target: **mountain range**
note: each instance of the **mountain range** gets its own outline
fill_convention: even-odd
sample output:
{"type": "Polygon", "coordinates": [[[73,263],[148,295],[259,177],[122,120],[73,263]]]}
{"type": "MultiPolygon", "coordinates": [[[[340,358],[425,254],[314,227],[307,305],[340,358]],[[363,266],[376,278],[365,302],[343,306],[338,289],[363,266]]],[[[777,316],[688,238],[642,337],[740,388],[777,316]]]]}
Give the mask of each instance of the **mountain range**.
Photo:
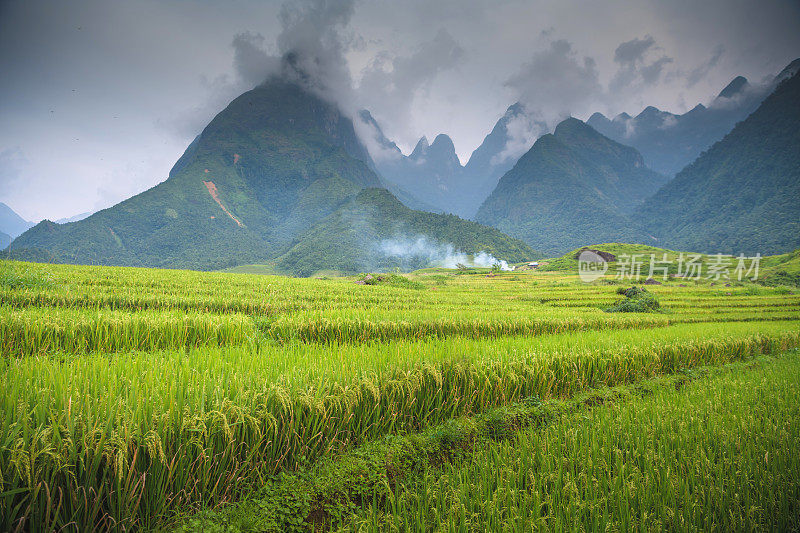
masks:
{"type": "Polygon", "coordinates": [[[628,217],[644,200],[666,182],[667,178],[648,169],[638,151],[607,138],[579,120],[571,118],[560,123],[553,133],[540,137],[533,146],[499,182],[496,188],[480,208],[475,218],[479,222],[496,227],[546,253],[555,254],[592,242],[645,242],[653,240],[628,217]]]}
{"type": "MultiPolygon", "coordinates": [[[[318,253],[309,259],[303,239],[320,234],[313,232],[319,222],[352,215],[369,204],[370,196],[360,196],[363,190],[383,187],[372,160],[356,134],[352,122],[333,104],[294,84],[275,78],[236,98],[208,124],[170,171],[169,177],[155,187],[80,221],[62,225],[44,220],[11,243],[10,255],[64,262],[212,269],[277,259],[292,273],[310,274],[312,267],[331,268],[318,253]]],[[[382,235],[402,231],[411,219],[417,220],[412,231],[432,233],[446,241],[463,243],[463,252],[472,253],[490,249],[504,258],[521,260],[534,253],[529,247],[498,232],[455,217],[433,214],[415,218],[413,210],[388,209],[383,217],[370,216],[382,235]],[[462,238],[461,233],[479,236],[472,239],[462,238]]],[[[368,240],[371,233],[364,233],[361,238],[339,239],[336,253],[354,257],[375,245],[368,240]]],[[[356,271],[359,263],[351,262],[347,265],[356,271]]]]}
{"type": "Polygon", "coordinates": [[[668,176],[673,176],[729,132],[739,122],[749,116],[780,82],[790,77],[800,69],[800,58],[791,63],[772,79],[760,84],[751,85],[746,78],[739,76],[733,79],[708,106],[699,104],[685,114],[674,114],[649,106],[634,117],[623,112],[610,120],[600,113],[595,113],[586,122],[602,134],[618,142],[634,147],[641,152],[647,165],[658,172],[668,176]]]}
{"type": "MultiPolygon", "coordinates": [[[[404,155],[398,146],[385,136],[377,122],[368,111],[361,111],[361,118],[375,133],[382,155],[376,158],[377,170],[385,178],[388,188],[410,207],[432,211],[454,213],[465,218],[473,218],[479,207],[496,187],[500,178],[515,165],[518,159],[538,137],[553,130],[534,109],[530,109],[518,102],[509,107],[465,164],[461,165],[450,137],[445,134],[438,134],[432,144],[423,136],[409,155],[404,155]]],[[[672,177],[732,129],[735,124],[748,116],[779,83],[800,69],[800,59],[792,62],[773,78],[753,85],[741,76],[734,78],[707,107],[700,103],[685,114],[673,114],[649,105],[635,117],[623,112],[610,120],[600,113],[595,113],[585,122],[610,139],[635,148],[641,153],[647,166],[661,174],[672,177]]]]}
{"type": "Polygon", "coordinates": [[[800,247],[800,104],[800,72],[780,83],[776,90],[749,116],[653,196],[638,210],[637,216],[648,232],[658,237],[658,246],[714,253],[761,255],[785,252],[800,247]]]}
{"type": "MultiPolygon", "coordinates": [[[[551,134],[544,134],[518,159],[526,138],[547,128],[524,105],[511,105],[463,166],[448,135],[439,134],[431,144],[423,137],[407,157],[384,133],[368,111],[359,112],[357,125],[324,96],[275,77],[236,98],[203,129],[172,168],[167,179],[147,191],[75,222],[59,224],[44,220],[11,242],[6,257],[63,262],[206,269],[217,269],[249,263],[269,263],[281,272],[307,276],[319,270],[357,271],[421,266],[439,253],[423,248],[410,256],[385,243],[423,242],[425,247],[474,254],[484,251],[511,262],[540,256],[539,251],[554,255],[593,242],[627,241],[705,252],[783,252],[800,245],[798,110],[798,59],[768,83],[754,86],[740,76],[723,89],[712,103],[679,116],[648,107],[636,117],[621,115],[611,121],[596,113],[585,123],[572,117],[559,123],[551,134]],[[374,161],[356,132],[366,125],[373,133],[381,154],[374,161]],[[670,180],[669,175],[684,161],[693,161],[670,180]]],[[[0,228],[12,238],[29,224],[0,203],[0,219],[17,223],[12,231],[0,228]]]]}

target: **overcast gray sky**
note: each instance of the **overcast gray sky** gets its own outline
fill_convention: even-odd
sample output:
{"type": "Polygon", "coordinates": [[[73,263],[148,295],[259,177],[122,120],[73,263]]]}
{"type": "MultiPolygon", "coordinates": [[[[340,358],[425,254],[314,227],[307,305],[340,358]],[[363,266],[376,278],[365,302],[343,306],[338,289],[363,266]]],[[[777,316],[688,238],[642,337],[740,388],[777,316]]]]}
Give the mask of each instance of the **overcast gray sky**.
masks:
{"type": "Polygon", "coordinates": [[[648,104],[677,113],[709,100],[737,74],[756,82],[773,74],[800,55],[800,1],[685,0],[601,1],[441,0],[310,0],[283,5],[283,1],[138,0],[0,1],[0,199],[29,220],[55,219],[109,206],[164,180],[173,163],[203,126],[234,97],[258,83],[279,53],[303,45],[331,66],[319,74],[344,108],[368,107],[389,136],[407,152],[422,135],[450,134],[463,163],[509,105],[520,99],[550,121],[569,114],[585,119],[594,111],[635,114],[648,104]]]}

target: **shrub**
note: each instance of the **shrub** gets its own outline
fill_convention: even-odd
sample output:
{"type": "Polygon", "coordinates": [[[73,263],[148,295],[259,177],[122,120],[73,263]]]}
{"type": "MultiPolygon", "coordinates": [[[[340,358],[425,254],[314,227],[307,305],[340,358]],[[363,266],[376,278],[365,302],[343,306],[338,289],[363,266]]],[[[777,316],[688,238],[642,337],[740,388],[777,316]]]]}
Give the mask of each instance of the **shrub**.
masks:
{"type": "Polygon", "coordinates": [[[607,312],[637,312],[641,313],[652,312],[660,312],[660,304],[656,296],[642,287],[633,286],[628,288],[618,288],[617,293],[625,296],[625,299],[621,300],[611,307],[604,310],[607,312]]]}

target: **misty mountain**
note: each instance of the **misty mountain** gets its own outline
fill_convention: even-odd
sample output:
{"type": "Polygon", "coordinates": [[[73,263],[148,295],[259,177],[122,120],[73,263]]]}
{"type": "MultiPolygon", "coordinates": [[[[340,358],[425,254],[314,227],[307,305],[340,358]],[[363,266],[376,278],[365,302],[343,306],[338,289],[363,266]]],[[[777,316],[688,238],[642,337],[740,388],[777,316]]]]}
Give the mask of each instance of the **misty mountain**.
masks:
{"type": "Polygon", "coordinates": [[[463,194],[461,179],[463,168],[456,154],[454,145],[449,136],[440,133],[431,144],[424,136],[420,139],[411,154],[406,157],[393,142],[385,156],[376,160],[377,169],[387,184],[387,188],[398,192],[398,198],[408,198],[411,202],[404,202],[410,207],[429,210],[433,212],[462,213],[463,194]]]}
{"type": "Polygon", "coordinates": [[[59,224],[63,224],[80,221],[91,216],[94,212],[84,212],[76,215],[55,220],[55,223],[59,224]]]}
{"type": "Polygon", "coordinates": [[[469,254],[487,252],[502,260],[517,262],[542,256],[524,243],[508,236],[495,229],[473,222],[466,221],[454,215],[447,215],[411,210],[385,189],[370,188],[362,191],[343,206],[300,236],[299,242],[277,260],[277,270],[307,275],[325,268],[350,272],[369,271],[386,271],[398,267],[407,269],[428,266],[436,254],[427,248],[437,243],[451,245],[454,250],[469,254]],[[404,250],[401,257],[380,246],[389,241],[404,242],[422,237],[431,244],[420,250],[404,250]]]}
{"type": "Polygon", "coordinates": [[[521,103],[515,103],[509,107],[480,145],[472,154],[464,169],[465,181],[475,192],[468,205],[467,216],[473,217],[480,206],[496,187],[501,177],[515,165],[521,155],[528,150],[534,139],[549,131],[546,123],[531,117],[521,103]],[[527,137],[533,133],[533,139],[527,137]]]}
{"type": "Polygon", "coordinates": [[[650,232],[659,238],[659,246],[713,253],[775,254],[792,250],[800,246],[800,104],[800,74],[795,73],[791,78],[785,79],[758,109],[648,200],[638,212],[650,232]]]}
{"type": "Polygon", "coordinates": [[[393,141],[388,139],[370,113],[362,110],[361,118],[375,133],[375,139],[381,149],[382,157],[376,159],[376,165],[383,178],[388,182],[387,187],[410,207],[436,212],[453,213],[465,218],[473,218],[478,208],[494,189],[500,177],[513,167],[519,156],[529,145],[508,149],[520,140],[516,138],[514,129],[522,127],[543,133],[548,130],[544,123],[532,121],[522,105],[518,103],[509,107],[480,145],[472,154],[466,165],[461,165],[450,137],[443,134],[438,135],[430,145],[424,136],[419,141],[410,155],[405,156],[393,141]]]}
{"type": "Polygon", "coordinates": [[[262,261],[280,254],[306,227],[327,216],[363,188],[380,186],[368,154],[357,138],[351,121],[343,116],[336,107],[292,84],[274,79],[236,98],[207,125],[170,171],[169,178],[149,190],[75,223],[59,225],[46,220],[22,235],[10,249],[35,248],[47,252],[56,261],[109,264],[199,268],[218,268],[249,262],[262,261]]]}
{"type": "Polygon", "coordinates": [[[20,216],[7,205],[1,202],[0,203],[0,231],[8,235],[12,238],[17,237],[28,229],[33,226],[33,223],[27,221],[20,216]]]}
{"type": "Polygon", "coordinates": [[[653,242],[650,237],[636,226],[629,216],[643,201],[665,183],[667,178],[648,169],[638,151],[609,139],[578,119],[570,118],[560,123],[553,134],[541,136],[529,151],[522,156],[513,168],[502,177],[494,191],[480,208],[475,218],[478,222],[493,226],[525,242],[535,249],[552,254],[559,254],[590,242],[653,242]]]}
{"type": "Polygon", "coordinates": [[[0,233],[0,250],[3,250],[8,247],[12,239],[11,238],[8,234],[1,232],[0,233]]]}
{"type": "Polygon", "coordinates": [[[678,115],[649,106],[634,118],[624,112],[611,119],[599,113],[592,114],[587,123],[602,134],[618,142],[632,146],[640,151],[649,167],[665,175],[672,176],[694,160],[704,151],[727,134],[738,123],[752,113],[780,81],[789,77],[800,68],[800,58],[789,65],[770,82],[764,85],[751,85],[746,78],[739,76],[732,80],[707,107],[700,104],[684,114],[678,115]]]}
{"type": "Polygon", "coordinates": [[[355,132],[352,121],[341,114],[336,106],[291,83],[273,79],[236,98],[212,120],[178,160],[165,181],[144,192],[78,222],[60,225],[46,220],[24,233],[10,246],[10,256],[60,262],[211,269],[271,260],[298,245],[300,236],[358,196],[363,189],[382,186],[371,159],[355,132]]]}

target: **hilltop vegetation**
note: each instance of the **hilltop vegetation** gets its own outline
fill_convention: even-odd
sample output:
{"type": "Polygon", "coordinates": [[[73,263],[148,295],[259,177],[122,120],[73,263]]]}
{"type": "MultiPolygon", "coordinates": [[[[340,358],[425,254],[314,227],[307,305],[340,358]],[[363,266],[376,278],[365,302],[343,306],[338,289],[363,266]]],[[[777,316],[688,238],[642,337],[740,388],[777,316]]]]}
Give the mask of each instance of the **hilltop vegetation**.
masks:
{"type": "Polygon", "coordinates": [[[371,271],[386,271],[396,268],[411,270],[429,265],[430,257],[424,254],[397,257],[381,249],[381,241],[393,239],[414,240],[422,236],[433,245],[439,243],[450,244],[457,250],[467,254],[486,252],[510,262],[517,262],[536,258],[541,256],[521,241],[511,238],[495,229],[461,219],[454,215],[443,215],[410,210],[384,189],[365,189],[355,198],[301,236],[299,242],[277,260],[276,267],[280,270],[306,276],[323,269],[332,269],[346,272],[371,271]]]}
{"type": "Polygon", "coordinates": [[[541,137],[534,145],[500,181],[494,191],[481,207],[476,216],[477,221],[497,228],[548,254],[557,254],[586,242],[626,241],[631,242],[649,242],[653,239],[638,228],[628,215],[648,196],[657,190],[667,179],[645,168],[641,157],[635,149],[621,145],[601,135],[577,119],[569,119],[559,124],[554,134],[541,137]]]}
{"type": "Polygon", "coordinates": [[[800,97],[800,72],[780,84],[773,94],[766,98],[757,110],[660,190],[641,207],[636,216],[663,246],[696,250],[708,253],[755,254],[783,253],[800,247],[800,162],[800,106],[796,105],[800,97]]]}

